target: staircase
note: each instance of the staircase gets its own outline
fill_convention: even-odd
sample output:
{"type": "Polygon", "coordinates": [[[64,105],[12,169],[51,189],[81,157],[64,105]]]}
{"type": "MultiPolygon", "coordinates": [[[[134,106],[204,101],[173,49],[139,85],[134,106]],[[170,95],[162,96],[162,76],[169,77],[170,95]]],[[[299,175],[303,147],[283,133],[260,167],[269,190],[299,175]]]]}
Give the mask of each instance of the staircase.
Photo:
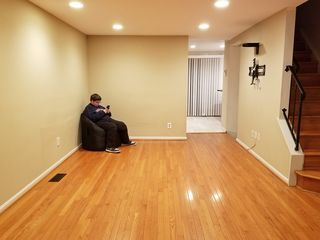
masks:
{"type": "MultiPolygon", "coordinates": [[[[304,158],[304,163],[303,170],[296,171],[297,177],[297,186],[303,189],[311,191],[320,192],[320,74],[318,71],[318,63],[313,56],[311,51],[306,44],[300,34],[296,33],[295,37],[294,52],[294,58],[298,65],[298,77],[306,93],[306,97],[303,103],[300,138],[300,144],[305,155],[304,158]]],[[[291,97],[289,110],[292,114],[295,110],[293,109],[295,98],[291,97]]],[[[297,116],[290,118],[297,124],[297,116]]],[[[295,94],[293,87],[291,90],[291,96],[295,94]]],[[[298,96],[295,101],[298,101],[298,96]]]]}

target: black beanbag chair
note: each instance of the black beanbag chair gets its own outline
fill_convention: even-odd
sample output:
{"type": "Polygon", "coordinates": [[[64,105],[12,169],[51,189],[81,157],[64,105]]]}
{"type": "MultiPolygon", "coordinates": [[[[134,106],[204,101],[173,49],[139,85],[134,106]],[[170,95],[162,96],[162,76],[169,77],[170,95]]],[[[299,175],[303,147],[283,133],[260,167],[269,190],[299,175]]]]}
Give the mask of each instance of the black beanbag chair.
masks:
{"type": "Polygon", "coordinates": [[[82,134],[82,148],[93,151],[104,151],[106,148],[106,135],[104,129],[103,129],[93,122],[82,113],[80,118],[82,134]]]}

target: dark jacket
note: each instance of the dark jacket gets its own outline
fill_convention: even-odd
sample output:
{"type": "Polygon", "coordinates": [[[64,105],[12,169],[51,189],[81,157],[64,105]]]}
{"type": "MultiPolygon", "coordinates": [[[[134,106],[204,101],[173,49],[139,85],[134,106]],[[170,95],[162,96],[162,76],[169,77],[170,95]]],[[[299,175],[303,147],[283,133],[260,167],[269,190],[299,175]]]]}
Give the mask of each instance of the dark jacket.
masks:
{"type": "Polygon", "coordinates": [[[109,120],[111,116],[111,111],[110,113],[106,113],[103,111],[98,111],[98,109],[105,109],[104,107],[99,105],[98,107],[95,106],[90,103],[85,107],[83,114],[87,117],[92,121],[96,123],[100,122],[107,121],[109,120]]]}

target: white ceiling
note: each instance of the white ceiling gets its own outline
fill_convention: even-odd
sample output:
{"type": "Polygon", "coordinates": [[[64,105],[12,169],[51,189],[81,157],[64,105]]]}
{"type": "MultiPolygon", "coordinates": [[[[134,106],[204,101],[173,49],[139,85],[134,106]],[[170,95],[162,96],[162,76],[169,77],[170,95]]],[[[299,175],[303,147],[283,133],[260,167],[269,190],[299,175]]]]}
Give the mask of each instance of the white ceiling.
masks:
{"type": "Polygon", "coordinates": [[[198,48],[193,51],[222,51],[219,47],[224,40],[228,40],[252,26],[279,11],[287,7],[295,7],[307,0],[230,0],[230,6],[226,9],[218,9],[213,6],[214,0],[83,0],[85,7],[80,10],[76,10],[69,8],[68,4],[69,0],[28,0],[31,2],[79,30],[84,33],[90,35],[188,35],[190,43],[196,43],[198,48]],[[211,25],[210,29],[204,32],[199,31],[197,27],[202,22],[207,22],[211,25]],[[122,23],[125,28],[120,32],[115,32],[112,28],[112,24],[116,22],[122,23]]]}

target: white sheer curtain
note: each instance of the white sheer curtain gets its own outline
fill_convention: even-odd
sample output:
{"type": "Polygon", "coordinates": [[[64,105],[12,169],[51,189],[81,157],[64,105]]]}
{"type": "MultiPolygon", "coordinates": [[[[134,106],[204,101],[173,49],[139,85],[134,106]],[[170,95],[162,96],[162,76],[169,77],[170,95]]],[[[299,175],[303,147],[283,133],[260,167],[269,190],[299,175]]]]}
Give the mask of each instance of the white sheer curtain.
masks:
{"type": "Polygon", "coordinates": [[[223,58],[219,56],[215,57],[189,57],[188,62],[188,106],[187,116],[221,116],[222,92],[218,91],[222,89],[223,71],[223,58]]]}

